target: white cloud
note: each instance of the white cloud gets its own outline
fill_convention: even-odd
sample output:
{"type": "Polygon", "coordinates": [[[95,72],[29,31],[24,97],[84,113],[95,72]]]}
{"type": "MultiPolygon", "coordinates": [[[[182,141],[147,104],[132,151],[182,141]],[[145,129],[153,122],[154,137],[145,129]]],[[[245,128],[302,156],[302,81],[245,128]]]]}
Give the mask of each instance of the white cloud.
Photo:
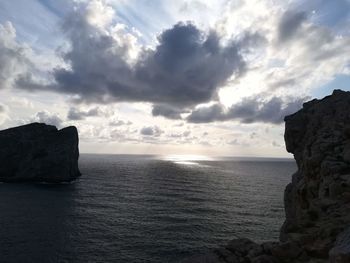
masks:
{"type": "Polygon", "coordinates": [[[0,69],[0,89],[13,87],[12,86],[18,76],[26,72],[28,66],[30,66],[30,63],[27,59],[28,53],[30,52],[30,48],[28,46],[22,45],[16,42],[16,31],[11,22],[7,22],[0,26],[0,62],[1,60],[0,69]]]}
{"type": "Polygon", "coordinates": [[[34,116],[29,119],[29,122],[35,122],[44,123],[50,125],[56,126],[58,128],[62,128],[63,126],[63,121],[58,114],[47,112],[49,111],[39,111],[41,112],[37,112],[34,116]]]}
{"type": "Polygon", "coordinates": [[[226,85],[220,92],[220,99],[224,105],[228,106],[239,103],[245,98],[253,96],[277,96],[284,98],[289,96],[298,97],[306,97],[321,86],[333,79],[339,74],[348,74],[348,67],[350,63],[350,35],[340,35],[331,28],[315,23],[310,14],[300,11],[291,9],[292,5],[282,1],[246,1],[244,5],[230,9],[226,15],[217,25],[221,29],[223,34],[238,34],[244,30],[254,30],[264,33],[268,44],[253,52],[257,52],[249,62],[249,69],[243,77],[226,85]]]}

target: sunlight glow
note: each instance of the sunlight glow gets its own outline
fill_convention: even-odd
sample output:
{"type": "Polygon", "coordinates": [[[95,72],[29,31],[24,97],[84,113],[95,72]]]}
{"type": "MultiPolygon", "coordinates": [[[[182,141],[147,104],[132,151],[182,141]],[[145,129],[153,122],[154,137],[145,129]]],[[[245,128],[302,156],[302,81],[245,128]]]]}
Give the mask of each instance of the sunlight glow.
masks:
{"type": "Polygon", "coordinates": [[[200,155],[165,155],[167,156],[163,156],[162,159],[163,160],[171,161],[175,163],[183,163],[192,164],[196,164],[196,163],[192,161],[209,161],[213,160],[213,158],[208,156],[200,155]]]}

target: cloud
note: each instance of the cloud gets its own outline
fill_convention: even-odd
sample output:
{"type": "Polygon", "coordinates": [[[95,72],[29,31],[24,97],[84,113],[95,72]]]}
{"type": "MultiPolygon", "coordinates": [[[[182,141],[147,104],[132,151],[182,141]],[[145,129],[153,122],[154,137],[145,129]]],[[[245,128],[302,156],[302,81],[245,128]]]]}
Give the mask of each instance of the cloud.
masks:
{"type": "Polygon", "coordinates": [[[140,130],[140,134],[146,136],[151,136],[158,137],[164,132],[157,126],[150,126],[148,127],[144,127],[140,130]]]}
{"type": "Polygon", "coordinates": [[[0,125],[2,125],[8,118],[9,120],[8,111],[9,111],[8,106],[0,103],[0,125]]]}
{"type": "Polygon", "coordinates": [[[192,106],[213,99],[217,94],[217,89],[222,85],[233,75],[239,76],[244,72],[245,64],[239,52],[238,46],[237,42],[231,41],[225,46],[221,45],[219,36],[214,32],[207,34],[201,31],[192,24],[188,23],[179,23],[172,28],[164,31],[158,38],[159,44],[155,50],[147,54],[146,58],[141,60],[136,70],[137,78],[152,88],[149,92],[152,97],[148,98],[152,102],[165,103],[178,106],[192,106]]]}
{"type": "Polygon", "coordinates": [[[63,120],[57,114],[51,113],[47,111],[39,111],[41,112],[37,112],[29,121],[31,122],[35,122],[44,123],[49,125],[53,125],[57,127],[58,128],[62,128],[63,120]]]}
{"type": "Polygon", "coordinates": [[[27,68],[31,65],[27,57],[28,53],[30,50],[28,46],[18,44],[16,41],[16,31],[11,22],[7,22],[0,26],[0,83],[0,89],[10,88],[16,80],[20,74],[22,74],[27,71],[27,68]]]}
{"type": "Polygon", "coordinates": [[[194,110],[187,118],[188,121],[194,123],[205,123],[217,121],[222,121],[237,120],[243,123],[263,122],[266,123],[278,124],[282,122],[285,116],[295,112],[301,108],[303,102],[307,100],[306,98],[291,98],[287,101],[285,101],[279,97],[272,97],[269,99],[263,99],[257,96],[258,97],[251,97],[243,99],[241,102],[233,105],[227,109],[222,104],[216,104],[206,107],[201,107],[194,110]]]}
{"type": "Polygon", "coordinates": [[[318,24],[312,23],[305,12],[286,11],[278,22],[278,30],[277,39],[280,43],[276,46],[270,44],[269,53],[274,55],[274,57],[283,61],[283,65],[272,70],[268,68],[265,80],[268,84],[271,90],[278,88],[282,88],[285,93],[292,94],[294,91],[294,95],[303,91],[310,94],[310,90],[315,89],[333,79],[337,74],[341,74],[348,66],[350,62],[350,39],[348,35],[341,36],[329,28],[318,24]]]}
{"type": "Polygon", "coordinates": [[[304,12],[300,12],[289,10],[283,14],[278,26],[278,38],[280,42],[283,42],[288,40],[292,38],[298,30],[302,24],[307,18],[307,14],[304,12]]]}
{"type": "Polygon", "coordinates": [[[116,120],[111,121],[109,122],[109,126],[121,126],[128,125],[126,126],[131,125],[132,125],[132,122],[130,121],[116,120]]]}
{"type": "MultiPolygon", "coordinates": [[[[55,69],[53,73],[55,83],[46,87],[57,92],[72,94],[80,101],[101,103],[118,101],[139,102],[150,102],[156,104],[154,111],[157,114],[172,118],[179,118],[176,112],[169,113],[164,111],[164,104],[171,105],[178,108],[187,107],[192,107],[200,103],[207,102],[216,98],[218,89],[228,81],[233,75],[237,77],[243,74],[245,70],[245,63],[241,55],[241,44],[239,39],[231,39],[223,41],[215,31],[205,32],[200,30],[192,23],[179,23],[161,33],[158,37],[158,45],[154,48],[141,48],[138,37],[133,31],[123,24],[113,24],[111,16],[113,9],[96,0],[88,3],[80,3],[74,14],[65,21],[63,29],[70,45],[69,51],[65,52],[62,57],[69,66],[55,69]],[[102,18],[106,12],[107,18],[102,18]]],[[[39,89],[41,85],[35,85],[30,78],[22,77],[18,83],[22,87],[39,89]]],[[[247,42],[246,36],[243,42],[247,42]]]]}
{"type": "MultiPolygon", "coordinates": [[[[30,91],[43,89],[71,95],[75,102],[97,103],[104,104],[118,102],[149,102],[152,107],[152,115],[175,120],[184,118],[188,114],[187,120],[194,123],[235,120],[246,123],[255,122],[280,123],[284,114],[298,107],[299,97],[309,94],[312,89],[332,79],[337,74],[344,72],[350,61],[350,40],[347,35],[339,36],[338,32],[314,22],[312,14],[302,11],[302,5],[297,9],[287,10],[291,5],[266,1],[253,1],[240,5],[227,5],[228,16],[215,23],[215,29],[205,30],[190,22],[180,22],[170,27],[162,27],[156,41],[153,46],[146,46],[141,36],[133,28],[121,23],[113,8],[106,4],[111,1],[91,0],[93,1],[75,1],[76,7],[64,22],[62,28],[69,48],[60,50],[57,54],[65,63],[52,70],[52,81],[37,82],[38,75],[28,54],[32,52],[29,48],[16,42],[16,33],[10,22],[0,27],[0,57],[4,62],[0,67],[0,85],[3,81],[5,86],[10,86],[14,83],[20,88],[30,91]],[[222,98],[217,94],[221,87],[232,89],[232,97],[222,98]],[[203,103],[211,102],[212,106],[207,107],[198,107],[203,103]],[[228,104],[234,101],[239,102],[227,108],[222,103],[228,104]],[[10,73],[8,78],[1,77],[2,72],[10,73]],[[256,94],[260,94],[265,97],[258,98],[256,94]]],[[[68,113],[72,119],[82,119],[92,115],[88,112],[73,108],[68,113]]],[[[122,121],[117,121],[110,124],[116,126],[123,125],[122,121]]]]}
{"type": "Polygon", "coordinates": [[[6,111],[6,106],[2,104],[0,104],[0,114],[7,112],[6,111]]]}
{"type": "Polygon", "coordinates": [[[179,138],[189,137],[191,133],[192,132],[188,130],[186,131],[185,131],[181,133],[171,133],[168,137],[174,138],[178,138],[181,139],[179,138]]]}
{"type": "Polygon", "coordinates": [[[256,132],[252,132],[249,137],[251,138],[249,139],[254,139],[258,136],[256,132]]]}
{"type": "Polygon", "coordinates": [[[93,108],[86,111],[81,110],[77,109],[79,108],[71,107],[68,112],[67,116],[68,120],[82,120],[86,118],[87,117],[91,117],[98,116],[100,112],[98,107],[93,108]]]}
{"type": "Polygon", "coordinates": [[[33,102],[26,98],[22,97],[16,97],[14,96],[10,98],[10,102],[12,106],[19,107],[23,107],[31,109],[35,108],[33,102]]]}
{"type": "Polygon", "coordinates": [[[190,115],[186,118],[188,122],[197,123],[204,123],[216,121],[223,121],[224,119],[224,110],[223,105],[219,104],[215,104],[207,107],[201,107],[192,111],[190,115]]]}
{"type": "Polygon", "coordinates": [[[166,117],[166,118],[175,120],[182,119],[181,114],[182,113],[186,112],[186,110],[182,109],[180,109],[166,105],[162,104],[160,105],[156,104],[158,105],[153,105],[152,114],[154,116],[161,116],[166,117]]]}
{"type": "Polygon", "coordinates": [[[178,123],[176,123],[172,126],[175,127],[183,127],[185,124],[182,122],[178,123]]]}
{"type": "Polygon", "coordinates": [[[21,43],[17,41],[17,33],[15,28],[11,22],[7,21],[0,25],[0,89],[19,88],[32,91],[35,90],[47,90],[52,88],[50,77],[50,72],[52,68],[62,64],[58,58],[52,54],[55,52],[52,49],[50,52],[46,51],[42,53],[36,53],[35,50],[36,46],[33,48],[26,43],[21,43]]]}

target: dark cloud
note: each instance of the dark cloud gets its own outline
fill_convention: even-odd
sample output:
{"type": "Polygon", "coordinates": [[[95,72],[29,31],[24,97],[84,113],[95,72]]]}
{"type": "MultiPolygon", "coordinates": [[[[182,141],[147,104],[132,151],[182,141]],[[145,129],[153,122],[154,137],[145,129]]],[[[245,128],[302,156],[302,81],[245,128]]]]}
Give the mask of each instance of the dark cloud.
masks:
{"type": "Polygon", "coordinates": [[[188,116],[187,121],[195,123],[204,123],[218,121],[238,120],[243,123],[263,122],[276,124],[281,123],[286,115],[293,113],[301,108],[303,102],[308,99],[304,98],[290,99],[286,102],[278,97],[273,97],[267,100],[263,100],[257,96],[243,99],[240,103],[234,105],[227,109],[218,103],[208,107],[202,107],[195,110],[188,116]]]}
{"type": "Polygon", "coordinates": [[[283,42],[288,40],[292,38],[298,30],[302,24],[307,18],[307,14],[304,12],[295,11],[287,10],[283,15],[279,23],[278,28],[278,38],[280,42],[283,42]]]}
{"type": "Polygon", "coordinates": [[[224,110],[222,105],[218,104],[214,104],[214,105],[207,107],[201,107],[192,111],[192,113],[187,117],[187,121],[189,122],[196,123],[204,123],[224,120],[224,110]]]}
{"type": "Polygon", "coordinates": [[[162,105],[153,105],[152,114],[154,116],[161,116],[165,117],[169,119],[174,119],[174,120],[178,119],[182,119],[181,114],[182,113],[186,112],[186,110],[182,110],[175,107],[172,107],[168,105],[160,104],[162,105]]]}
{"type": "Polygon", "coordinates": [[[217,90],[220,85],[223,85],[232,74],[239,75],[244,71],[245,65],[237,46],[237,42],[232,42],[225,46],[220,45],[220,40],[216,33],[212,32],[207,35],[199,30],[194,25],[187,23],[188,24],[179,23],[172,28],[165,31],[159,37],[159,44],[155,51],[148,53],[138,64],[136,70],[136,78],[151,88],[146,95],[153,102],[167,103],[172,105],[185,106],[192,106],[213,99],[216,95],[217,90]]]}
{"type": "Polygon", "coordinates": [[[87,117],[97,116],[99,115],[99,111],[98,107],[96,107],[86,111],[81,110],[77,109],[79,108],[71,107],[68,112],[67,117],[68,120],[82,120],[86,118],[87,117]]]}
{"type": "MultiPolygon", "coordinates": [[[[246,66],[241,54],[246,48],[260,39],[257,34],[247,35],[242,36],[242,39],[222,40],[215,31],[204,32],[191,23],[178,23],[171,28],[163,31],[158,37],[158,45],[153,49],[142,49],[137,58],[131,62],[130,53],[134,52],[136,37],[127,28],[112,30],[94,25],[89,19],[91,10],[87,10],[86,3],[81,3],[71,16],[66,19],[63,29],[70,45],[69,51],[60,54],[66,63],[71,65],[67,68],[56,68],[53,73],[55,84],[45,86],[44,88],[73,95],[77,101],[104,103],[120,101],[137,102],[149,102],[157,104],[154,109],[155,114],[178,119],[178,114],[165,109],[162,105],[166,104],[177,108],[190,107],[215,99],[219,87],[225,84],[232,75],[239,76],[245,72],[246,66]]],[[[42,85],[35,82],[30,74],[21,77],[18,81],[17,86],[28,89],[43,89],[42,85]]]]}
{"type": "Polygon", "coordinates": [[[237,42],[232,41],[226,46],[221,46],[219,38],[214,31],[207,35],[189,23],[179,23],[172,28],[164,31],[159,37],[159,45],[153,50],[144,51],[135,65],[131,66],[123,59],[129,47],[121,47],[111,36],[98,33],[92,27],[91,29],[81,16],[78,21],[74,20],[68,23],[68,34],[72,47],[71,51],[64,55],[65,60],[71,65],[71,69],[59,69],[54,72],[55,79],[58,85],[57,91],[80,95],[80,100],[97,102],[106,101],[146,101],[160,104],[165,103],[178,106],[191,106],[208,101],[215,97],[218,87],[224,84],[232,74],[241,75],[245,65],[239,51],[237,42]]]}
{"type": "Polygon", "coordinates": [[[148,127],[144,127],[140,130],[140,134],[146,136],[151,136],[158,137],[164,132],[157,126],[150,126],[148,127]]]}

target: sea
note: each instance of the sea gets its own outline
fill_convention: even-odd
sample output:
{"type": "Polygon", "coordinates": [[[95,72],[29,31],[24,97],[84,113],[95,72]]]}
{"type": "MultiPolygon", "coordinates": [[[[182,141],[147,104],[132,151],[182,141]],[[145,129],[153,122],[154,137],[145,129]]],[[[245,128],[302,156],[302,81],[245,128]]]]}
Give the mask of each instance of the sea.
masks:
{"type": "Polygon", "coordinates": [[[285,186],[290,182],[292,173],[297,169],[294,161],[289,159],[243,158],[214,158],[171,156],[103,155],[81,154],[79,164],[82,175],[77,181],[67,184],[0,184],[0,262],[180,262],[185,258],[225,244],[233,238],[246,237],[258,242],[274,240],[278,239],[280,227],[284,220],[283,195],[285,186]]]}

